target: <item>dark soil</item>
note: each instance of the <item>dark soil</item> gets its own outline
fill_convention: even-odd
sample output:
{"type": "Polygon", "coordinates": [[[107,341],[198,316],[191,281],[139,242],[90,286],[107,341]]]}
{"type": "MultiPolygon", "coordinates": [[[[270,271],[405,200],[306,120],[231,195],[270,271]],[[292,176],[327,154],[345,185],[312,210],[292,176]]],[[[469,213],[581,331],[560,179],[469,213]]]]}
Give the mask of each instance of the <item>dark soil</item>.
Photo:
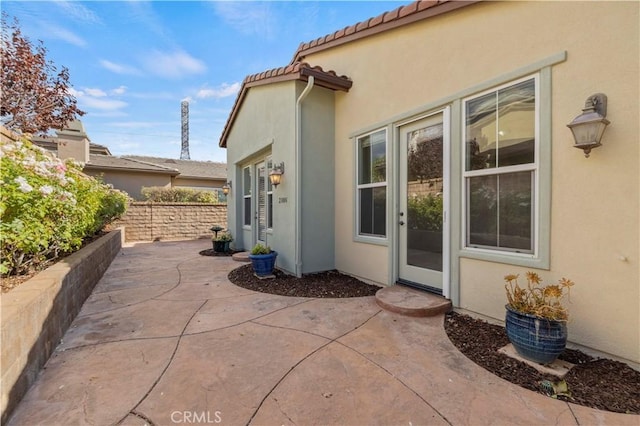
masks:
{"type": "Polygon", "coordinates": [[[35,267],[30,268],[29,270],[19,275],[2,276],[0,280],[0,289],[1,293],[5,293],[17,287],[21,284],[27,281],[36,275],[41,271],[64,259],[66,257],[83,248],[87,245],[105,235],[112,229],[106,226],[105,229],[99,231],[95,234],[87,237],[83,240],[80,247],[76,250],[72,252],[62,253],[57,257],[55,258],[48,259],[40,263],[35,267]]]}
{"type": "MultiPolygon", "coordinates": [[[[623,363],[607,359],[596,359],[577,350],[566,349],[560,358],[575,365],[565,377],[570,396],[556,395],[558,399],[593,408],[615,412],[631,414],[640,414],[640,373],[623,363]]],[[[477,364],[496,375],[510,382],[528,389],[547,395],[540,383],[546,380],[556,384],[559,380],[553,376],[545,376],[526,364],[499,353],[498,349],[509,343],[504,328],[457,313],[451,313],[446,316],[444,327],[451,341],[460,351],[477,364]]],[[[380,288],[365,283],[336,271],[307,275],[300,279],[275,270],[275,279],[259,279],[254,276],[251,265],[245,265],[230,272],[229,278],[233,283],[241,287],[256,291],[287,296],[331,298],[371,296],[380,288]]]]}
{"type": "Polygon", "coordinates": [[[213,247],[212,249],[208,249],[200,251],[199,254],[205,256],[221,257],[225,257],[232,256],[237,251],[218,252],[214,251],[213,247]]]}
{"type": "Polygon", "coordinates": [[[373,296],[380,287],[368,284],[350,276],[342,274],[337,271],[330,271],[305,275],[301,278],[286,274],[279,270],[274,270],[275,279],[260,279],[255,276],[251,265],[247,264],[231,271],[228,277],[230,281],[241,287],[255,291],[293,297],[334,298],[341,298],[373,296]]]}
{"type": "MultiPolygon", "coordinates": [[[[557,395],[558,399],[589,407],[615,412],[631,414],[640,414],[640,373],[623,363],[607,359],[594,358],[577,350],[566,349],[559,358],[575,365],[564,378],[571,396],[557,395]]],[[[540,384],[544,381],[558,382],[558,378],[542,374],[528,365],[497,352],[497,350],[510,342],[503,327],[495,325],[460,314],[451,313],[446,316],[445,329],[450,339],[460,351],[477,364],[507,381],[537,392],[548,395],[540,384]]]]}

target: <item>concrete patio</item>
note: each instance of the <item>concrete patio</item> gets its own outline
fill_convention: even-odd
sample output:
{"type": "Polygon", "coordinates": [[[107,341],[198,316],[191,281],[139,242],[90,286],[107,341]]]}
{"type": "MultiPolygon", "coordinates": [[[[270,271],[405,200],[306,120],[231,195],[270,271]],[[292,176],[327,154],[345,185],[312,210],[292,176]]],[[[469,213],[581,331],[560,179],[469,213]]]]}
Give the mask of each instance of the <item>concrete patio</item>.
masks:
{"type": "Polygon", "coordinates": [[[638,425],[638,416],[609,413],[554,400],[508,383],[472,363],[453,346],[443,330],[443,315],[427,318],[408,317],[382,310],[372,297],[348,299],[321,299],[293,298],[253,292],[233,285],[226,278],[229,271],[243,264],[228,258],[199,256],[198,251],[211,247],[208,239],[182,242],[159,242],[126,246],[116,257],[35,383],[13,414],[9,425],[57,425],[80,424],[105,425],[161,425],[201,423],[235,425],[373,425],[492,424],[515,425],[592,425],[638,425]]]}

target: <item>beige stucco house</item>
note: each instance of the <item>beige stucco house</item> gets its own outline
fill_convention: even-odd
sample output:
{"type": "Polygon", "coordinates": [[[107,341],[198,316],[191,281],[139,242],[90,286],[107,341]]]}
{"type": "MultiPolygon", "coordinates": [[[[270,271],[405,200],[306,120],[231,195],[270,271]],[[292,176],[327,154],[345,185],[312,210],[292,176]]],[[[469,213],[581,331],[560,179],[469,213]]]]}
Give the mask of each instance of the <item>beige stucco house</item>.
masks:
{"type": "Polygon", "coordinates": [[[499,320],[504,318],[504,275],[536,270],[547,283],[567,276],[577,283],[571,291],[569,341],[636,363],[640,362],[640,109],[640,2],[416,2],[301,45],[288,66],[246,77],[219,143],[227,148],[229,176],[232,181],[228,222],[239,247],[249,248],[257,242],[265,242],[279,252],[278,267],[296,275],[333,268],[380,285],[409,284],[449,298],[457,309],[499,320]],[[582,112],[586,99],[597,92],[607,95],[607,126],[599,146],[586,158],[567,125],[582,112]],[[273,188],[266,179],[271,169],[284,165],[281,185],[273,188]]]}

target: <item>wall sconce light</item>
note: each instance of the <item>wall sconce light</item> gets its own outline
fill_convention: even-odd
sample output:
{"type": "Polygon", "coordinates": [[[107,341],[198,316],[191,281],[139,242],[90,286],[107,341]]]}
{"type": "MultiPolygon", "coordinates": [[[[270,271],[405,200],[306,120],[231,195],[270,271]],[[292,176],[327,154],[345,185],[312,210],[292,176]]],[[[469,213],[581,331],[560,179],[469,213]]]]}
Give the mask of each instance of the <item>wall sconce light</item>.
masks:
{"type": "Polygon", "coordinates": [[[572,122],[567,125],[572,131],[575,142],[574,147],[578,148],[583,150],[588,159],[590,151],[594,148],[601,146],[601,139],[606,127],[610,122],[606,119],[607,107],[607,96],[601,93],[597,93],[587,98],[582,114],[575,118],[572,122]]]}
{"type": "Polygon", "coordinates": [[[232,186],[232,182],[231,181],[227,181],[222,187],[222,191],[224,195],[228,195],[230,191],[232,186]]]}
{"type": "Polygon", "coordinates": [[[269,179],[271,184],[275,187],[277,187],[281,182],[281,178],[284,173],[284,162],[282,162],[278,165],[274,165],[274,166],[269,174],[269,179]]]}

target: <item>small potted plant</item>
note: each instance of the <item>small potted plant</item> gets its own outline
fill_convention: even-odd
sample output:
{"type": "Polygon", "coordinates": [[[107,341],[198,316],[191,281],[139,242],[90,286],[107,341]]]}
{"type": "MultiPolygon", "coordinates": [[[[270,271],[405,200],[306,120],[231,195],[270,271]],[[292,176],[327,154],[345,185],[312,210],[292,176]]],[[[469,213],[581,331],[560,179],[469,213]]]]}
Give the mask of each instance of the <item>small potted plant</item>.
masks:
{"type": "Polygon", "coordinates": [[[252,249],[249,255],[249,259],[251,260],[255,275],[261,278],[273,276],[273,271],[275,267],[277,252],[272,250],[269,246],[265,246],[258,243],[252,249]]]}
{"type": "Polygon", "coordinates": [[[506,282],[505,287],[507,297],[505,326],[507,335],[516,350],[522,357],[541,364],[548,364],[554,361],[562,352],[565,348],[567,339],[567,327],[568,313],[562,302],[564,296],[569,294],[570,288],[574,283],[570,280],[563,278],[556,284],[541,286],[542,279],[535,272],[526,272],[527,286],[523,289],[517,284],[518,275],[508,275],[504,278],[506,282]]]}
{"type": "Polygon", "coordinates": [[[229,251],[229,245],[233,240],[232,236],[228,232],[225,232],[218,234],[212,238],[213,248],[215,252],[225,253],[229,251]]]}

